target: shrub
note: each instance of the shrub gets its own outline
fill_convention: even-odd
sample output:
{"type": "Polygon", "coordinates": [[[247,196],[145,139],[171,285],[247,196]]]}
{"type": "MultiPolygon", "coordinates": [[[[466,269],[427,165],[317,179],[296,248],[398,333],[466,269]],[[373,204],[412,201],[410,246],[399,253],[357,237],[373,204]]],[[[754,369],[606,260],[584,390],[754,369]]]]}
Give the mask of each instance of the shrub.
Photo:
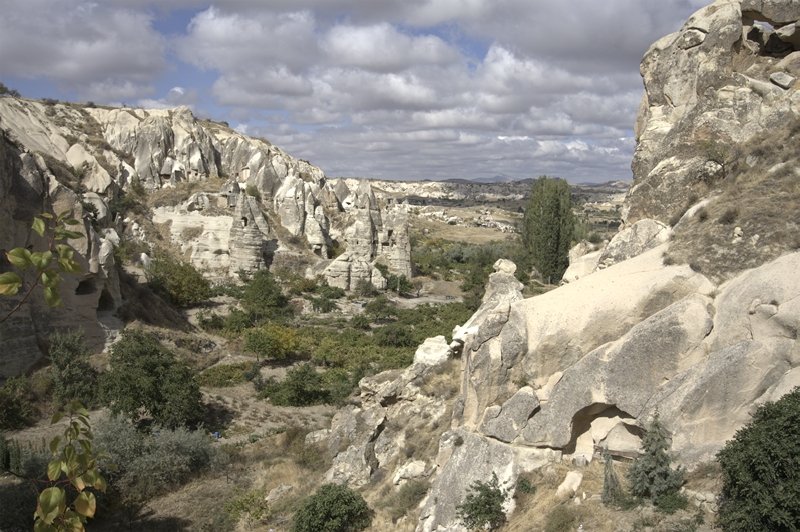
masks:
{"type": "Polygon", "coordinates": [[[295,516],[294,532],[355,532],[370,527],[372,520],[372,512],[361,495],[344,485],[332,484],[325,484],[304,502],[295,516]]]}
{"type": "Polygon", "coordinates": [[[657,414],[647,428],[643,443],[644,454],[636,459],[629,470],[628,477],[631,492],[635,497],[648,498],[656,505],[665,496],[677,493],[683,483],[684,471],[680,468],[673,470],[670,465],[671,460],[668,454],[670,444],[666,430],[660,422],[657,414]]]}
{"type": "Polygon", "coordinates": [[[476,481],[472,483],[464,501],[457,508],[457,517],[469,530],[496,530],[505,523],[506,517],[502,507],[509,491],[500,486],[496,474],[492,472],[492,479],[488,482],[476,481]]]}
{"type": "Polygon", "coordinates": [[[244,288],[241,302],[244,309],[256,319],[271,318],[283,316],[291,314],[291,310],[288,306],[288,299],[284,296],[280,287],[268,270],[258,270],[244,288]]]}
{"type": "Polygon", "coordinates": [[[618,477],[614,469],[612,457],[607,453],[603,456],[605,461],[604,468],[604,478],[603,489],[601,499],[603,503],[608,506],[619,506],[625,498],[625,495],[620,484],[618,477]]]}
{"type": "Polygon", "coordinates": [[[363,314],[356,314],[351,318],[350,323],[353,328],[361,330],[370,330],[370,320],[363,314]]]}
{"type": "Polygon", "coordinates": [[[261,201],[261,195],[258,189],[258,188],[253,185],[247,185],[245,191],[248,196],[254,197],[257,201],[261,201]]]}
{"type": "Polygon", "coordinates": [[[10,430],[22,428],[28,425],[32,420],[34,412],[34,408],[31,401],[31,394],[29,381],[24,377],[15,377],[7,380],[0,388],[0,430],[10,430]]]}
{"type": "Polygon", "coordinates": [[[738,431],[716,456],[722,468],[723,480],[718,517],[722,528],[727,531],[764,530],[800,530],[800,482],[797,475],[800,470],[800,387],[796,387],[793,391],[774,402],[765,403],[756,410],[750,423],[738,431]]]}
{"type": "Polygon", "coordinates": [[[739,214],[738,208],[732,207],[726,210],[720,217],[718,220],[719,223],[727,225],[733,224],[737,218],[739,214]]]}
{"type": "Polygon", "coordinates": [[[101,395],[115,414],[122,413],[135,421],[143,415],[149,415],[155,423],[171,428],[197,422],[201,411],[200,392],[191,370],[179,361],[152,336],[140,331],[125,330],[119,341],[111,347],[110,368],[101,381],[101,395]]]}
{"type": "Polygon", "coordinates": [[[417,506],[427,493],[430,486],[429,482],[424,480],[408,480],[401,486],[397,492],[388,498],[387,505],[390,517],[393,522],[404,516],[411,510],[417,506]]]}
{"type": "Polygon", "coordinates": [[[228,387],[237,385],[246,381],[246,376],[252,369],[254,364],[245,362],[245,363],[217,365],[207,369],[197,376],[197,381],[200,386],[215,387],[228,387]]]}
{"type": "Polygon", "coordinates": [[[261,327],[254,329],[248,330],[245,335],[245,348],[260,358],[269,359],[285,360],[296,354],[297,351],[300,346],[300,339],[295,329],[273,323],[269,323],[261,327]]]}
{"type": "Polygon", "coordinates": [[[311,364],[305,363],[287,371],[284,381],[278,381],[272,378],[265,382],[259,396],[270,398],[272,404],[284,406],[307,406],[329,402],[330,395],[324,384],[322,376],[315,370],[311,364]]]}
{"type": "Polygon", "coordinates": [[[573,506],[562,505],[554,507],[549,513],[546,518],[544,532],[561,532],[574,530],[582,516],[580,510],[573,506]]]}
{"type": "Polygon", "coordinates": [[[312,307],[314,311],[322,313],[327,313],[332,311],[337,308],[336,303],[332,300],[326,297],[319,297],[317,298],[311,298],[312,307]]]}
{"type": "Polygon", "coordinates": [[[364,279],[362,279],[357,282],[355,289],[356,296],[363,297],[373,297],[378,296],[379,292],[371,282],[364,279]]]}
{"type": "Polygon", "coordinates": [[[83,334],[79,331],[72,331],[64,333],[55,333],[50,336],[49,357],[52,364],[52,377],[54,385],[54,400],[59,404],[65,404],[75,399],[80,400],[83,404],[90,405],[94,404],[97,394],[97,373],[88,363],[87,349],[83,341],[83,334]]]}
{"type": "Polygon", "coordinates": [[[196,305],[205,301],[211,297],[210,283],[191,264],[177,260],[165,254],[156,256],[145,272],[149,283],[152,289],[179,307],[186,307],[196,305]]]}
{"type": "Polygon", "coordinates": [[[155,428],[152,434],[142,434],[130,423],[118,418],[111,418],[98,425],[94,443],[105,455],[103,466],[108,473],[112,488],[124,502],[144,502],[188,481],[193,475],[209,467],[214,457],[214,451],[210,440],[204,430],[190,430],[184,427],[175,429],[155,428]]]}
{"type": "Polygon", "coordinates": [[[387,321],[397,316],[397,310],[394,304],[385,296],[379,296],[374,299],[365,305],[364,309],[365,313],[372,317],[375,321],[387,321]]]}
{"type": "Polygon", "coordinates": [[[418,344],[417,342],[409,329],[401,325],[393,324],[379,328],[375,333],[376,342],[381,346],[392,347],[410,347],[418,344]]]}

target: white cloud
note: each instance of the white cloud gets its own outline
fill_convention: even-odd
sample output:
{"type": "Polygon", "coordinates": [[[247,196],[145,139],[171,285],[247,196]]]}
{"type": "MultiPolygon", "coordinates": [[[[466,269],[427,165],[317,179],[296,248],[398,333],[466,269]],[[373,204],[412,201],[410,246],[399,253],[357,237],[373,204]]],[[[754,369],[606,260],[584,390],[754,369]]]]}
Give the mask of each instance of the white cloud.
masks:
{"type": "Polygon", "coordinates": [[[331,63],[340,66],[348,66],[383,72],[391,72],[425,64],[445,64],[459,59],[459,53],[438,37],[429,35],[413,37],[402,33],[387,23],[365,26],[339,25],[332,27],[323,40],[322,45],[331,63]]]}
{"type": "Polygon", "coordinates": [[[675,28],[706,0],[532,2],[528,0],[279,0],[226,0],[209,6],[202,0],[113,0],[92,3],[88,0],[7,0],[0,26],[0,71],[5,75],[48,79],[96,100],[137,102],[147,106],[192,105],[196,107],[223,106],[223,119],[239,122],[239,130],[266,137],[300,157],[320,165],[330,175],[366,175],[380,177],[475,177],[502,174],[528,178],[544,173],[576,180],[628,178],[633,144],[631,132],[641,93],[638,61],[649,44],[675,28]],[[179,8],[197,10],[180,26],[156,19],[179,8]],[[155,86],[177,85],[165,95],[155,95],[155,86]],[[172,34],[168,41],[153,28],[172,34]]]}
{"type": "Polygon", "coordinates": [[[6,0],[3,5],[3,15],[0,19],[0,70],[4,75],[25,78],[45,78],[75,90],[81,95],[106,101],[117,98],[130,98],[142,95],[150,90],[150,83],[165,67],[165,39],[153,29],[151,17],[144,13],[127,9],[113,9],[98,3],[79,0],[6,0]]]}

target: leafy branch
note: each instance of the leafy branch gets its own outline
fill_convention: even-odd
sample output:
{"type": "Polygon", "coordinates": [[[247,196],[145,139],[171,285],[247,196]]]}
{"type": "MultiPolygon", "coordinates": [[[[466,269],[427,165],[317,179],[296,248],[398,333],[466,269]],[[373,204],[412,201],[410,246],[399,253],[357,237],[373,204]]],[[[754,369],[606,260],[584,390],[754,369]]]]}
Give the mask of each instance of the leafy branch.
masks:
{"type": "Polygon", "coordinates": [[[0,318],[1,324],[22,307],[37,286],[42,285],[46,303],[53,308],[62,304],[58,289],[63,273],[80,273],[80,266],[74,259],[74,249],[65,242],[70,239],[81,238],[83,234],[69,229],[70,226],[80,225],[80,221],[69,216],[69,212],[64,212],[56,216],[49,213],[43,213],[33,219],[32,230],[42,238],[47,234],[47,249],[40,251],[32,251],[23,247],[14,248],[6,253],[7,260],[18,270],[0,274],[0,295],[12,297],[18,294],[24,285],[23,276],[29,270],[33,270],[35,276],[25,289],[23,296],[7,314],[0,318]]]}
{"type": "Polygon", "coordinates": [[[53,457],[47,467],[47,477],[49,486],[39,493],[35,515],[34,532],[52,532],[61,531],[82,532],[87,519],[94,517],[96,510],[96,497],[87,487],[104,492],[107,486],[105,480],[100,472],[97,461],[98,457],[93,448],[93,436],[86,409],[79,401],[72,401],[64,410],[54,415],[52,421],[53,425],[61,420],[65,415],[69,416],[69,422],[62,435],[51,439],[49,447],[53,457]],[[67,488],[78,493],[71,504],[67,505],[67,488]]]}

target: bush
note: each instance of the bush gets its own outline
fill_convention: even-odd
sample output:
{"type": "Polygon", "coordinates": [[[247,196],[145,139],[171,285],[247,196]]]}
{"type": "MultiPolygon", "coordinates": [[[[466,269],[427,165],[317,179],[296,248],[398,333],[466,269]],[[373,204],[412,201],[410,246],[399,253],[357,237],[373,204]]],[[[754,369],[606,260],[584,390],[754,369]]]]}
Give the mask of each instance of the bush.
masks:
{"type": "Polygon", "coordinates": [[[554,508],[546,517],[544,532],[562,532],[575,530],[576,526],[581,518],[581,514],[579,508],[562,504],[554,508]]]}
{"type": "Polygon", "coordinates": [[[365,529],[371,525],[372,519],[372,512],[361,495],[344,485],[332,484],[325,484],[304,502],[295,516],[294,532],[354,532],[365,529]]]}
{"type": "Polygon", "coordinates": [[[764,530],[800,530],[800,482],[797,475],[800,470],[800,386],[776,402],[765,403],[756,410],[750,423],[738,431],[716,456],[722,468],[723,480],[718,516],[722,528],[727,531],[764,530]]]}
{"type": "Polygon", "coordinates": [[[502,507],[508,494],[508,490],[500,487],[496,474],[492,472],[492,479],[488,482],[476,481],[472,483],[464,501],[457,508],[457,516],[464,526],[471,530],[495,530],[505,523],[506,517],[502,507]]]}
{"type": "Polygon", "coordinates": [[[226,387],[235,386],[248,380],[246,377],[252,371],[254,364],[246,362],[235,364],[225,364],[214,366],[205,370],[197,376],[197,381],[200,386],[215,387],[226,387]]]}
{"type": "Polygon", "coordinates": [[[269,398],[272,404],[283,406],[307,406],[329,402],[330,394],[326,387],[321,374],[317,373],[311,364],[305,363],[287,371],[284,381],[278,381],[272,378],[265,382],[259,396],[269,398]]]}
{"type": "Polygon", "coordinates": [[[245,335],[245,349],[256,354],[257,357],[265,359],[285,360],[295,355],[300,346],[300,339],[295,329],[273,323],[269,323],[261,327],[254,329],[248,330],[245,335]]]}
{"type": "Polygon", "coordinates": [[[322,313],[327,313],[332,311],[336,309],[337,307],[336,303],[332,300],[325,297],[320,297],[316,298],[311,298],[312,307],[314,311],[322,313]]]}
{"type": "Polygon", "coordinates": [[[603,503],[608,506],[617,507],[623,504],[625,496],[614,468],[613,463],[613,459],[607,452],[604,456],[604,478],[603,489],[601,499],[603,503]]]}
{"type": "Polygon", "coordinates": [[[34,413],[34,409],[31,399],[31,393],[29,381],[24,377],[15,377],[7,380],[0,388],[0,430],[12,430],[22,428],[31,423],[34,413]]]}
{"type": "Polygon", "coordinates": [[[391,495],[388,499],[387,506],[390,517],[394,523],[400,518],[408,514],[409,511],[418,506],[420,502],[426,495],[430,486],[429,482],[424,480],[407,480],[399,489],[396,494],[391,495]]]}
{"type": "Polygon", "coordinates": [[[206,469],[212,462],[215,454],[210,440],[203,430],[192,430],[182,427],[173,430],[161,428],[154,429],[152,434],[142,434],[131,424],[119,418],[111,418],[99,424],[96,431],[95,442],[97,449],[105,453],[104,469],[107,473],[112,488],[123,501],[134,502],[144,502],[187,482],[195,474],[206,469]]]}
{"type": "Polygon", "coordinates": [[[382,327],[375,331],[375,338],[378,345],[388,347],[411,347],[418,344],[411,332],[408,328],[397,324],[393,324],[382,327]]]}
{"type": "Polygon", "coordinates": [[[210,283],[191,264],[177,260],[165,254],[161,254],[155,257],[145,272],[151,288],[174,304],[179,307],[187,307],[199,304],[207,300],[211,297],[210,283]]]}
{"type": "Polygon", "coordinates": [[[101,395],[115,414],[122,413],[135,422],[143,415],[149,415],[156,424],[172,428],[197,422],[201,411],[200,392],[191,370],[179,361],[152,336],[140,331],[125,330],[119,341],[111,347],[110,368],[101,381],[101,395]]]}
{"type": "Polygon", "coordinates": [[[66,404],[75,399],[86,405],[91,405],[95,403],[97,394],[97,373],[88,363],[87,349],[83,341],[83,334],[79,331],[71,331],[64,333],[55,333],[50,336],[49,357],[52,364],[52,377],[54,385],[54,400],[59,404],[66,404]]]}
{"type": "Polygon", "coordinates": [[[257,320],[268,318],[275,318],[290,315],[292,310],[288,306],[288,299],[284,296],[280,287],[268,270],[258,270],[244,288],[241,302],[244,309],[257,320]]]}
{"type": "Polygon", "coordinates": [[[245,191],[248,196],[254,197],[257,201],[261,201],[261,195],[258,189],[253,185],[247,185],[245,191]]]}
{"type": "Polygon", "coordinates": [[[363,314],[356,314],[351,318],[350,323],[353,328],[361,330],[370,330],[370,320],[363,314]]]}
{"type": "Polygon", "coordinates": [[[656,505],[666,496],[677,493],[683,483],[684,471],[680,468],[673,470],[670,465],[671,460],[668,454],[670,444],[666,430],[660,422],[657,414],[647,428],[643,443],[644,454],[636,459],[629,470],[628,477],[631,492],[635,497],[648,498],[656,505]]]}

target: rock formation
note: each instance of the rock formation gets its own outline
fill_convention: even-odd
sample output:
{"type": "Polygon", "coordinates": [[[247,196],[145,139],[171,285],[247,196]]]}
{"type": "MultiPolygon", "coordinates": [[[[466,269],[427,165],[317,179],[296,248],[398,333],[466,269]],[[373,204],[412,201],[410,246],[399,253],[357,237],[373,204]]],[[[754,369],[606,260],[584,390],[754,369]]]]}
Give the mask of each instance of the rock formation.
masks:
{"type": "Polygon", "coordinates": [[[247,137],[222,124],[196,118],[188,108],[153,110],[102,107],[37,101],[5,96],[0,98],[0,125],[3,134],[0,198],[1,248],[33,244],[29,229],[33,216],[47,209],[67,209],[80,220],[86,215],[83,240],[71,243],[83,260],[85,276],[64,283],[64,312],[30,306],[3,325],[3,335],[12,346],[1,362],[0,375],[14,375],[30,367],[39,356],[37,344],[52,327],[83,327],[92,346],[101,346],[105,335],[97,314],[119,307],[121,296],[112,254],[120,235],[152,244],[157,237],[148,223],[167,224],[170,240],[180,247],[181,254],[209,277],[221,278],[268,267],[276,257],[281,265],[312,264],[311,275],[320,273],[329,265],[334,243],[345,252],[329,270],[331,284],[350,289],[363,279],[382,289],[386,281],[375,267],[376,259],[387,265],[392,273],[410,277],[410,250],[406,214],[399,208],[383,210],[367,182],[352,194],[346,186],[328,184],[321,169],[291,156],[265,140],[247,137]],[[143,188],[147,193],[200,181],[206,191],[154,209],[151,217],[118,219],[110,207],[122,194],[143,188]],[[219,194],[205,182],[219,179],[219,194]]]}
{"type": "MultiPolygon", "coordinates": [[[[750,187],[749,178],[768,184],[774,175],[792,175],[794,162],[782,164],[765,148],[754,154],[749,149],[755,136],[796,128],[800,113],[795,85],[795,30],[800,8],[796,2],[720,0],[694,14],[681,31],[658,41],[647,53],[641,67],[647,91],[637,126],[638,145],[633,165],[636,181],[625,202],[626,226],[605,246],[594,251],[587,246],[574,250],[568,284],[536,297],[522,299],[512,264],[497,263],[481,307],[469,321],[454,331],[451,352],[460,353],[461,385],[452,403],[451,427],[440,434],[430,429],[430,435],[439,438],[436,452],[411,454],[407,462],[359,461],[369,472],[386,467],[392,479],[412,463],[432,483],[419,515],[418,531],[460,530],[455,512],[472,480],[486,480],[494,472],[505,486],[514,486],[519,475],[563,459],[575,468],[562,483],[562,497],[570,497],[579,481],[581,467],[601,453],[633,458],[639,451],[643,429],[656,411],[672,437],[672,450],[679,462],[689,467],[706,462],[747,422],[757,404],[777,399],[800,383],[800,350],[796,335],[800,324],[800,278],[794,273],[800,266],[800,253],[774,235],[778,223],[788,232],[794,222],[779,216],[761,239],[752,234],[755,214],[740,214],[735,226],[718,214],[725,211],[733,189],[750,187]],[[722,226],[728,239],[714,242],[714,253],[730,253],[734,263],[704,275],[705,265],[672,259],[683,238],[703,239],[722,226]],[[775,30],[759,27],[755,21],[768,22],[775,30]]],[[[406,392],[414,382],[412,373],[385,373],[361,382],[361,404],[385,405],[378,428],[364,439],[356,430],[349,441],[369,441],[335,457],[334,464],[348,456],[369,457],[388,428],[402,422],[391,409],[414,395],[406,392]],[[372,395],[378,381],[384,395],[372,395]]],[[[796,187],[780,183],[778,211],[799,200],[796,187]]],[[[380,448],[384,456],[396,456],[404,442],[392,438],[380,448]]],[[[426,354],[439,341],[431,341],[419,351],[426,354]]],[[[350,473],[330,478],[350,480],[350,473]]],[[[513,499],[503,508],[513,512],[513,499]]],[[[759,196],[744,201],[758,204],[759,196]]]]}

